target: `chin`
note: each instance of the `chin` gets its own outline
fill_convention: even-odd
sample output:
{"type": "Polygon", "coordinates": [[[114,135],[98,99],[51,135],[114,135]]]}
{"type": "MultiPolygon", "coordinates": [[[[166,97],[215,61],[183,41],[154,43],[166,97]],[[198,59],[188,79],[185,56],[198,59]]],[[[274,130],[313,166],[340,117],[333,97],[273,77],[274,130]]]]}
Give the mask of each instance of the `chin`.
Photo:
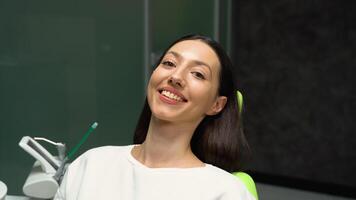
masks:
{"type": "Polygon", "coordinates": [[[176,115],[172,115],[168,113],[164,112],[156,112],[152,111],[152,118],[156,118],[155,119],[164,121],[171,122],[177,121],[177,117],[176,115]]]}

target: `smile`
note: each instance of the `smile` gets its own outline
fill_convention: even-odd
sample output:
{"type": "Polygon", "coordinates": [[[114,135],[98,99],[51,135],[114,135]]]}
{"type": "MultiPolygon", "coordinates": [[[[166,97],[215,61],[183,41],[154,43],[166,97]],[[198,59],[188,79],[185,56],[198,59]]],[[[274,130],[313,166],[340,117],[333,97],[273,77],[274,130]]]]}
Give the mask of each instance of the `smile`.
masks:
{"type": "Polygon", "coordinates": [[[183,95],[178,91],[172,88],[163,88],[157,91],[161,94],[162,100],[168,100],[168,102],[166,101],[167,103],[182,102],[187,102],[187,101],[183,95]]]}
{"type": "Polygon", "coordinates": [[[176,95],[175,94],[165,90],[164,90],[160,93],[166,97],[171,98],[169,99],[175,100],[181,102],[184,100],[180,97],[176,95]]]}

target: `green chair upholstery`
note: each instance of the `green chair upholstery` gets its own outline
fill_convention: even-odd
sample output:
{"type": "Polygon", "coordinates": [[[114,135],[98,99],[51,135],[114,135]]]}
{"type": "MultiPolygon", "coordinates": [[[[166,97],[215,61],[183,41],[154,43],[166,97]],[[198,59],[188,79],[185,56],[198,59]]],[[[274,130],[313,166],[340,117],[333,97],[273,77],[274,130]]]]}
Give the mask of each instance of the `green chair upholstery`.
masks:
{"type": "Polygon", "coordinates": [[[233,175],[242,181],[250,193],[254,196],[256,200],[258,200],[258,197],[255,183],[251,176],[244,172],[234,172],[233,175]]]}
{"type": "MultiPolygon", "coordinates": [[[[254,196],[256,200],[258,200],[258,198],[256,186],[254,181],[251,176],[244,172],[234,172],[233,175],[242,181],[250,193],[254,196]]],[[[243,96],[241,92],[237,90],[236,92],[237,102],[239,110],[239,115],[243,114],[242,113],[243,105],[243,96]]]]}

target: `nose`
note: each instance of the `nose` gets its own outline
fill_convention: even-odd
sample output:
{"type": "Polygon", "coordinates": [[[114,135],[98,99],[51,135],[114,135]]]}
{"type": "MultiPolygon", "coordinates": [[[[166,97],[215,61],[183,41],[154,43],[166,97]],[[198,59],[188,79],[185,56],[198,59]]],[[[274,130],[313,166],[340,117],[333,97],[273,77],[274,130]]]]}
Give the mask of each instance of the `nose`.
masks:
{"type": "Polygon", "coordinates": [[[184,71],[186,70],[178,69],[172,74],[171,75],[168,80],[168,83],[174,87],[176,87],[183,88],[185,86],[184,75],[184,71]]]}
{"type": "Polygon", "coordinates": [[[174,76],[171,76],[168,81],[169,84],[173,86],[182,88],[184,87],[182,79],[174,76]]]}

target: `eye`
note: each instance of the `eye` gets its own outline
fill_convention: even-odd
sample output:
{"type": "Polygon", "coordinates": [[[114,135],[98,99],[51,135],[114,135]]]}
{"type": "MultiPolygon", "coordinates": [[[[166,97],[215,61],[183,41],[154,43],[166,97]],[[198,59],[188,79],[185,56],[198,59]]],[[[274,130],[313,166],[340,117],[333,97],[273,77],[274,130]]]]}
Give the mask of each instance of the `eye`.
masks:
{"type": "Polygon", "coordinates": [[[166,65],[164,66],[175,67],[175,64],[173,62],[169,61],[164,61],[160,64],[166,65]]]}
{"type": "Polygon", "coordinates": [[[199,79],[204,80],[205,80],[205,77],[202,73],[198,72],[192,72],[193,75],[199,79]]]}

